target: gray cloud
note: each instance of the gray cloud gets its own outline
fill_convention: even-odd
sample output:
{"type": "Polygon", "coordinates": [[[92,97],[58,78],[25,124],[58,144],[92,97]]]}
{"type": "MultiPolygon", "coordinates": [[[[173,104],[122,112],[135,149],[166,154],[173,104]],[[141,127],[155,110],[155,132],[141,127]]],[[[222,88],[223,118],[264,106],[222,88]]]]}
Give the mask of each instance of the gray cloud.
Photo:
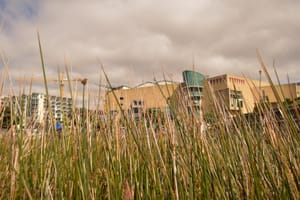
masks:
{"type": "MultiPolygon", "coordinates": [[[[28,0],[24,1],[6,1],[6,5],[1,5],[0,34],[0,52],[6,55],[9,61],[9,68],[13,77],[33,74],[41,77],[41,69],[36,32],[40,30],[48,77],[57,77],[57,66],[63,67],[66,61],[71,66],[74,77],[86,77],[92,82],[97,83],[101,72],[100,59],[111,81],[115,85],[121,84],[136,85],[143,81],[163,78],[163,72],[168,78],[180,81],[183,69],[192,69],[194,61],[196,70],[210,76],[226,73],[241,75],[242,73],[254,78],[258,78],[259,63],[256,54],[256,48],[260,49],[267,65],[272,67],[273,59],[276,59],[276,66],[281,78],[285,80],[288,72],[292,81],[299,81],[300,43],[298,37],[300,30],[299,0],[279,0],[241,1],[235,0],[223,1],[219,0],[205,1],[190,0],[184,2],[177,0],[122,0],[110,1],[106,0],[98,1],[94,0],[86,1],[75,0],[71,2],[55,0],[41,1],[28,0]]],[[[4,64],[0,64],[2,70],[4,64]]]]}

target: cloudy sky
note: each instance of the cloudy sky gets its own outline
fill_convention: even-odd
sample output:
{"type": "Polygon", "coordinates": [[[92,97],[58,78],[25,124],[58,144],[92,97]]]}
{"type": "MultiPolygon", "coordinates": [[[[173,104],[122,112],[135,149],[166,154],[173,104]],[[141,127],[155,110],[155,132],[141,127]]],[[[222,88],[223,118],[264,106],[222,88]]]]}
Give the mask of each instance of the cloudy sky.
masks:
{"type": "Polygon", "coordinates": [[[101,72],[100,59],[113,85],[123,84],[133,86],[145,81],[156,79],[163,79],[163,74],[169,79],[181,81],[181,72],[186,69],[194,69],[206,75],[212,76],[227,73],[238,75],[244,74],[252,78],[258,78],[259,65],[256,53],[256,47],[260,50],[268,66],[272,69],[273,58],[275,65],[283,82],[287,79],[287,73],[292,81],[300,81],[300,0],[254,0],[250,1],[232,0],[84,0],[63,1],[59,0],[0,0],[0,51],[1,55],[0,70],[8,69],[12,77],[29,76],[42,76],[42,72],[37,39],[37,29],[40,32],[48,77],[57,77],[57,66],[64,66],[65,62],[70,66],[74,77],[87,77],[90,84],[98,82],[101,72]]]}

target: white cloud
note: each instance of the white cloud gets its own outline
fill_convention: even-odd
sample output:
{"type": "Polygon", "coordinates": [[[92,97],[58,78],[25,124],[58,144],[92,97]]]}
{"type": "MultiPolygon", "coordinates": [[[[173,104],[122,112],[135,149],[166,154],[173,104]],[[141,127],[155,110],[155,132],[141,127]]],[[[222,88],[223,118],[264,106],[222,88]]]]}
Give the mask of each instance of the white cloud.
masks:
{"type": "Polygon", "coordinates": [[[281,78],[286,79],[286,71],[290,72],[291,81],[299,81],[300,65],[300,43],[298,37],[300,31],[298,10],[300,6],[299,1],[287,0],[259,0],[246,2],[235,0],[223,1],[219,0],[205,1],[190,0],[185,2],[177,0],[120,0],[110,1],[106,0],[70,1],[51,0],[45,1],[28,0],[24,1],[6,1],[6,5],[2,8],[0,38],[0,52],[4,52],[9,59],[9,66],[12,76],[16,77],[24,74],[30,76],[34,70],[34,75],[41,75],[40,62],[36,31],[40,30],[48,77],[57,77],[57,66],[64,66],[65,58],[72,68],[75,77],[86,77],[92,82],[97,83],[101,68],[98,59],[102,61],[112,83],[135,85],[144,80],[162,79],[164,71],[171,78],[179,80],[184,69],[192,69],[193,59],[195,62],[195,70],[211,76],[222,73],[247,74],[258,78],[259,63],[256,54],[256,48],[260,49],[267,64],[271,67],[274,58],[281,78]]]}

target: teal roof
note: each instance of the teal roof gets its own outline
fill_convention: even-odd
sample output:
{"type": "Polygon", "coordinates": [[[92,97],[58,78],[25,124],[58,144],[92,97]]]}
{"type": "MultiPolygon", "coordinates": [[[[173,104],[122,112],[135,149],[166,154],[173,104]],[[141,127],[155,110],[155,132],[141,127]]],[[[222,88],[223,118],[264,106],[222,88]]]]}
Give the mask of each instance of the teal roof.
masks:
{"type": "Polygon", "coordinates": [[[203,86],[203,81],[205,78],[206,77],[202,74],[194,71],[185,70],[187,71],[183,71],[182,76],[183,74],[183,79],[184,83],[188,86],[203,86]]]}

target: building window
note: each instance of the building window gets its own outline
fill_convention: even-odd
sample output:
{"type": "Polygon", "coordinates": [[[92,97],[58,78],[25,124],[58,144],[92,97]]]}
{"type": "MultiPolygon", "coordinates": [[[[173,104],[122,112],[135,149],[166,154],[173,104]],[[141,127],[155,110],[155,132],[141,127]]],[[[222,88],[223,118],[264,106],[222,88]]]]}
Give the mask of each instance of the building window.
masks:
{"type": "Polygon", "coordinates": [[[132,105],[133,116],[135,120],[139,120],[143,115],[144,101],[140,100],[133,100],[131,105],[132,105]]]}
{"type": "Polygon", "coordinates": [[[135,99],[133,102],[133,106],[137,106],[137,101],[135,99]]]}
{"type": "Polygon", "coordinates": [[[137,108],[133,108],[133,113],[137,114],[138,112],[139,114],[139,109],[137,108]]]}
{"type": "Polygon", "coordinates": [[[243,100],[242,99],[238,99],[237,102],[237,106],[240,108],[244,107],[243,106],[243,100]]]}
{"type": "Polygon", "coordinates": [[[231,90],[230,91],[230,109],[235,110],[239,110],[237,109],[243,108],[243,98],[242,93],[241,91],[231,90]]]}

